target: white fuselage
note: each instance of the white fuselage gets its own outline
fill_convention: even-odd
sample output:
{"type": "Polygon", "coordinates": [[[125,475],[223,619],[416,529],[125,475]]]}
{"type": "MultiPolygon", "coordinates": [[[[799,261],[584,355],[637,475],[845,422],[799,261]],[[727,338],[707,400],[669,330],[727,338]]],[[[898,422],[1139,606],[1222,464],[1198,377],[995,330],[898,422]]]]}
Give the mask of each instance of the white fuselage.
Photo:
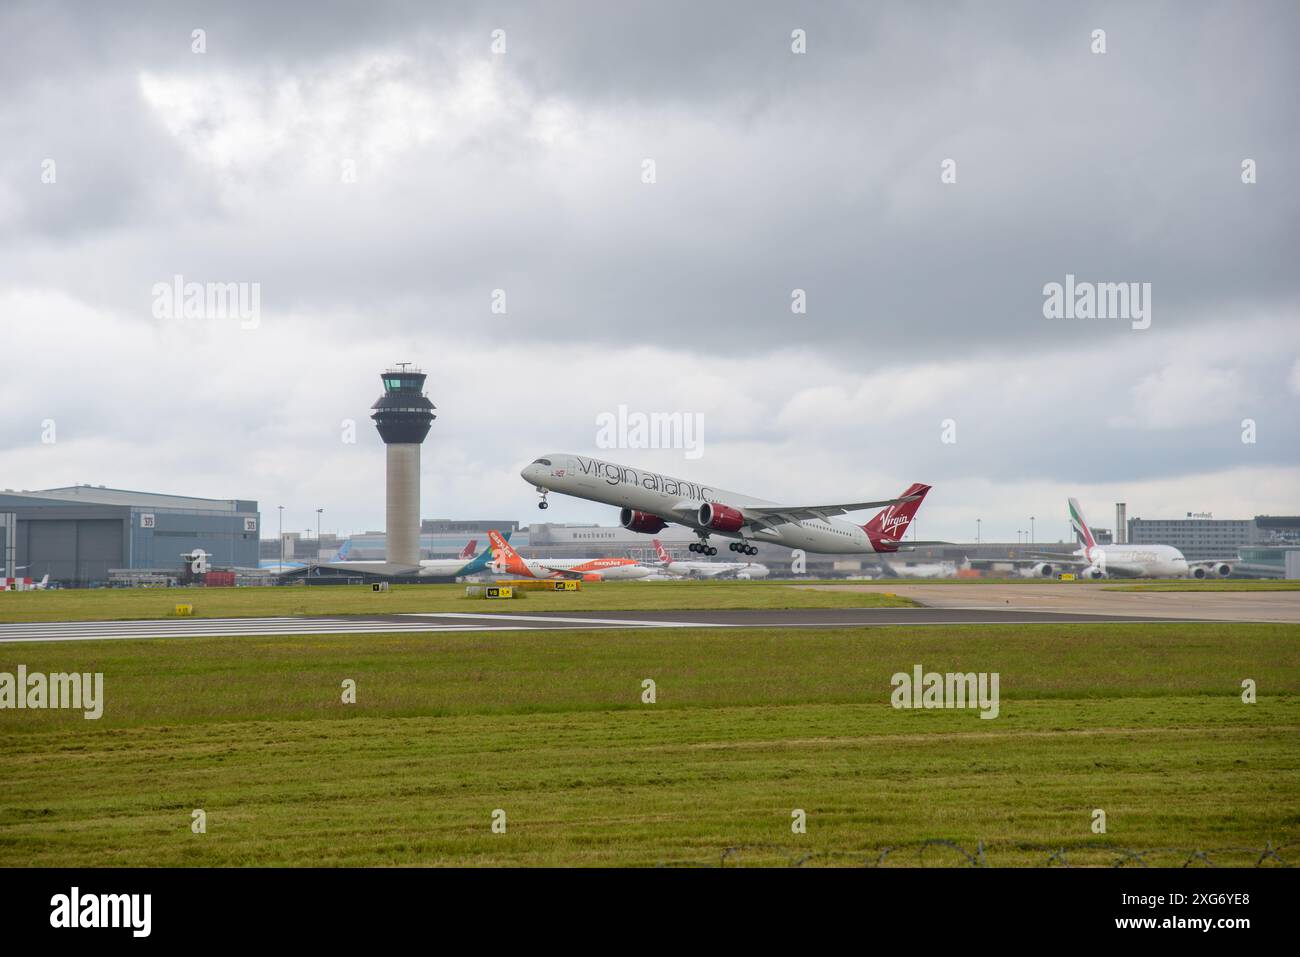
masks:
{"type": "Polygon", "coordinates": [[[598,576],[604,580],[634,580],[647,578],[655,574],[656,569],[625,560],[615,559],[522,559],[523,568],[512,567],[509,563],[496,560],[489,564],[489,569],[496,574],[520,574],[539,579],[552,579],[570,577],[564,573],[598,576]]]}
{"type": "Polygon", "coordinates": [[[1113,545],[1095,545],[1079,552],[1085,562],[1090,562],[1090,567],[1110,576],[1123,577],[1180,578],[1189,576],[1189,564],[1178,548],[1166,545],[1147,545],[1117,544],[1113,545]]]}
{"type": "Polygon", "coordinates": [[[466,559],[459,558],[455,559],[428,559],[420,561],[418,574],[422,576],[437,577],[457,577],[464,573],[465,568],[473,562],[473,558],[466,559]]]}
{"type": "Polygon", "coordinates": [[[957,571],[956,564],[952,562],[943,562],[908,565],[891,565],[892,570],[898,577],[907,578],[931,578],[954,577],[957,571]]]}
{"type": "Polygon", "coordinates": [[[771,507],[779,504],[739,493],[574,454],[556,453],[543,457],[552,464],[531,463],[520,472],[523,478],[538,488],[621,508],[626,507],[722,537],[778,544],[789,548],[831,554],[858,554],[875,552],[870,539],[861,527],[846,521],[813,519],[791,522],[753,532],[747,526],[736,532],[702,529],[695,517],[700,505],[709,502],[743,510],[746,505],[771,507]]]}
{"type": "Polygon", "coordinates": [[[757,563],[737,562],[687,561],[671,561],[667,563],[661,563],[660,567],[672,575],[682,577],[713,578],[723,576],[730,576],[752,578],[761,578],[769,576],[769,569],[764,565],[757,563]]]}

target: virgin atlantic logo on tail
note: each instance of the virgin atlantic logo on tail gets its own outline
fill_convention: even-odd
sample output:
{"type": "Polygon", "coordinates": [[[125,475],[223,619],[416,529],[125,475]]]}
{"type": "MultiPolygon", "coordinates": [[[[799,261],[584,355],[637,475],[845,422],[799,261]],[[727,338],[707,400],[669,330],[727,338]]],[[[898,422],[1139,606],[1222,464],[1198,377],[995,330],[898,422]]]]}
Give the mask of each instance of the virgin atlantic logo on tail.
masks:
{"type": "Polygon", "coordinates": [[[888,514],[882,519],[881,526],[882,531],[887,533],[897,529],[905,530],[910,521],[909,515],[896,515],[892,514],[894,506],[891,506],[888,514]]]}

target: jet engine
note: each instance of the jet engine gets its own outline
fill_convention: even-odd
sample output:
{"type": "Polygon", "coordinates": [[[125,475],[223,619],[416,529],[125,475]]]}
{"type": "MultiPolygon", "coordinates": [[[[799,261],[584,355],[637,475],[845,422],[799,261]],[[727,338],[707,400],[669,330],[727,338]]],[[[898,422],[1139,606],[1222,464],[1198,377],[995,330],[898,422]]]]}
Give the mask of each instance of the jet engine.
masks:
{"type": "Polygon", "coordinates": [[[1052,577],[1055,571],[1054,566],[1049,563],[1043,562],[1039,562],[1030,567],[1029,571],[1030,577],[1052,577]]]}
{"type": "Polygon", "coordinates": [[[744,517],[742,511],[717,503],[710,503],[706,502],[699,507],[698,514],[698,523],[703,527],[722,532],[737,532],[744,524],[744,517]]]}
{"type": "Polygon", "coordinates": [[[1100,568],[1096,566],[1091,566],[1085,569],[1080,573],[1080,577],[1086,580],[1099,580],[1107,577],[1106,573],[1100,568]]]}
{"type": "Polygon", "coordinates": [[[655,534],[665,528],[667,523],[657,516],[652,514],[639,511],[624,507],[620,512],[619,520],[622,527],[631,531],[647,534],[655,534]]]}
{"type": "Polygon", "coordinates": [[[1231,575],[1232,571],[1232,567],[1229,563],[1223,562],[1215,563],[1209,567],[1213,575],[1220,577],[1227,577],[1231,575]]]}

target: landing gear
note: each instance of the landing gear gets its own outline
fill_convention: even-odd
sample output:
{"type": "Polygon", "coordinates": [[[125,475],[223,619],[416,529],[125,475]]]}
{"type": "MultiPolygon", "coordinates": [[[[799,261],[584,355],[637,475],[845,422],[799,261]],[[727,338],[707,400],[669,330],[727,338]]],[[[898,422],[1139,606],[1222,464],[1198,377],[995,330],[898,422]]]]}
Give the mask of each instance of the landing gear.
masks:
{"type": "Polygon", "coordinates": [[[548,508],[548,504],[547,500],[548,490],[539,487],[538,490],[540,492],[541,498],[538,504],[538,509],[544,510],[548,508]]]}
{"type": "Polygon", "coordinates": [[[749,555],[755,555],[757,552],[757,548],[745,542],[731,542],[728,547],[732,551],[749,555]]]}
{"type": "Polygon", "coordinates": [[[717,549],[709,544],[707,536],[701,535],[700,542],[692,543],[688,546],[690,551],[712,556],[717,554],[717,549]]]}

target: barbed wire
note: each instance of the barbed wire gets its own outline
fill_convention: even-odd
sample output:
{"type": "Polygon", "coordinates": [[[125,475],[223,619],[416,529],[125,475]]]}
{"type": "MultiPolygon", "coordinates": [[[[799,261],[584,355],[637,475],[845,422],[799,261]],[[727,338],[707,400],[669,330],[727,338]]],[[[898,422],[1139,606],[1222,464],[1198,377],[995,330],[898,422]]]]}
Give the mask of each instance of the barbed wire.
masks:
{"type": "Polygon", "coordinates": [[[805,850],[767,843],[730,846],[721,851],[717,866],[744,866],[747,858],[784,858],[787,866],[800,867],[810,862],[838,865],[855,862],[862,867],[909,866],[957,866],[981,868],[1024,865],[1024,852],[1045,855],[1040,866],[1057,867],[1098,866],[1101,862],[1111,867],[1228,867],[1295,866],[1281,854],[1300,845],[1300,840],[1276,845],[1269,841],[1262,847],[1181,848],[1177,847],[1135,849],[1105,842],[1081,844],[1070,847],[1016,843],[1003,849],[1018,853],[1015,863],[989,858],[985,842],[980,839],[972,850],[950,839],[932,838],[908,844],[888,845],[867,851],[805,850]]]}

